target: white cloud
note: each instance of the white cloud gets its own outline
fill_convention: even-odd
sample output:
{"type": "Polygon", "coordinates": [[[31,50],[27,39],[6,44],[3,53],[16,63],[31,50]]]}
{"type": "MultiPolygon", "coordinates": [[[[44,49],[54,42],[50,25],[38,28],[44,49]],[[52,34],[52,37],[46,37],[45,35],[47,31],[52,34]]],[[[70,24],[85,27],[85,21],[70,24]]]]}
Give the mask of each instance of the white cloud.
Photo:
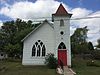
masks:
{"type": "Polygon", "coordinates": [[[59,2],[52,0],[38,0],[34,3],[26,1],[22,2],[17,2],[14,4],[8,7],[4,7],[0,10],[0,14],[3,14],[14,19],[17,18],[26,19],[30,18],[28,19],[31,19],[35,17],[50,17],[51,16],[51,12],[52,13],[55,11],[59,4],[59,2]]]}
{"type": "Polygon", "coordinates": [[[73,15],[71,16],[74,18],[80,18],[85,17],[92,13],[92,11],[90,10],[88,10],[84,8],[75,8],[71,10],[73,15]]]}
{"type": "MultiPolygon", "coordinates": [[[[61,2],[59,2],[56,0],[37,0],[36,2],[32,3],[34,2],[23,1],[25,0],[17,2],[16,2],[12,5],[10,5],[6,4],[6,6],[1,8],[0,10],[0,14],[7,16],[14,19],[18,18],[25,19],[31,19],[41,17],[51,17],[51,14],[56,12],[57,9],[60,3],[61,2]]],[[[89,30],[88,36],[90,41],[94,42],[94,44],[96,44],[96,40],[99,38],[100,34],[99,33],[100,29],[99,25],[100,27],[100,18],[92,18],[94,19],[89,19],[75,20],[71,20],[71,24],[70,31],[71,29],[71,34],[73,34],[74,30],[79,27],[81,27],[88,26],[89,30]]],[[[64,7],[68,10],[67,11],[72,13],[73,14],[72,18],[78,18],[89,17],[100,16],[100,11],[94,12],[91,10],[89,10],[85,8],[72,8],[63,3],[64,7]]],[[[79,0],[81,1],[83,0],[79,0]]]]}
{"type": "MultiPolygon", "coordinates": [[[[59,7],[60,2],[53,0],[37,0],[35,3],[26,1],[15,2],[13,5],[9,5],[5,7],[4,7],[0,10],[0,14],[2,14],[14,19],[16,18],[27,19],[31,19],[41,17],[51,17],[51,14],[56,12],[58,5],[59,7]]],[[[68,11],[69,9],[69,7],[63,3],[64,5],[67,9],[68,11]]]]}
{"type": "MultiPolygon", "coordinates": [[[[80,27],[81,28],[81,27],[84,27],[87,26],[89,30],[88,32],[88,41],[90,41],[93,42],[94,45],[96,45],[97,44],[97,39],[99,39],[100,38],[100,18],[89,18],[89,19],[80,19],[80,20],[73,20],[71,21],[71,24],[75,26],[76,25],[76,27],[75,28],[80,27]]],[[[100,17],[100,11],[97,11],[97,12],[92,12],[92,11],[88,10],[85,9],[85,12],[84,9],[82,10],[82,8],[80,8],[81,11],[78,10],[75,10],[75,9],[77,9],[77,8],[74,9],[72,10],[74,14],[74,11],[73,10],[75,10],[76,13],[73,15],[73,19],[75,17],[75,18],[84,18],[84,17],[98,17],[99,16],[100,17]],[[83,11],[83,12],[82,12],[83,11]],[[77,13],[77,14],[76,14],[77,13]],[[79,14],[80,14],[80,15],[79,14]]]]}

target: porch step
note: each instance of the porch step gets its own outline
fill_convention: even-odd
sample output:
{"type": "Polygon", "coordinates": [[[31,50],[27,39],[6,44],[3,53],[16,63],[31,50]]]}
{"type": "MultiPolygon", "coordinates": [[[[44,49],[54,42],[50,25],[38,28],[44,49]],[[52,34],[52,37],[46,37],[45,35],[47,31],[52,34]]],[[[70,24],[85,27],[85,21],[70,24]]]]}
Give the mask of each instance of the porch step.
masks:
{"type": "Polygon", "coordinates": [[[72,69],[67,67],[68,66],[64,66],[64,75],[75,75],[76,74],[72,69]]]}

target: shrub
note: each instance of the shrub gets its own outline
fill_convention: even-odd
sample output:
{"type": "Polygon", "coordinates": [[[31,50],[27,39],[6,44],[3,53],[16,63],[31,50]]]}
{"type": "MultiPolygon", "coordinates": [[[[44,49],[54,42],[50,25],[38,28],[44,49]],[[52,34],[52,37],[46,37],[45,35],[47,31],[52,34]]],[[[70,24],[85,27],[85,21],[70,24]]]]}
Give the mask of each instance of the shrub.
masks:
{"type": "Polygon", "coordinates": [[[45,59],[45,63],[49,68],[54,69],[57,67],[57,60],[54,56],[54,54],[50,53],[47,55],[46,55],[45,59]]]}
{"type": "Polygon", "coordinates": [[[100,60],[100,51],[99,50],[95,50],[91,52],[93,58],[99,60],[100,60]]]}

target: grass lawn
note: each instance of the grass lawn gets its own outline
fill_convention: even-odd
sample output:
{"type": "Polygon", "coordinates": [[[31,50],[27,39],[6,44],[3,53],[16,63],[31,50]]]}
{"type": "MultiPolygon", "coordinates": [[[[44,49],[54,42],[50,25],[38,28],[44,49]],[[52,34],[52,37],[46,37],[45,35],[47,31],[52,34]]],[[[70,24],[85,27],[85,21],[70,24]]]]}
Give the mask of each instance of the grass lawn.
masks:
{"type": "Polygon", "coordinates": [[[0,61],[0,68],[3,67],[5,67],[5,70],[0,71],[0,75],[56,75],[55,69],[49,69],[45,66],[22,66],[21,62],[14,62],[4,61],[0,61]]]}
{"type": "MultiPolygon", "coordinates": [[[[56,75],[55,69],[49,69],[45,66],[23,66],[21,63],[21,61],[12,62],[10,61],[0,61],[0,75],[56,75]],[[4,68],[4,70],[1,70],[1,68],[4,68]]],[[[91,60],[85,60],[77,58],[76,58],[72,60],[73,62],[72,61],[73,65],[73,69],[77,74],[75,75],[100,75],[100,67],[92,66],[87,66],[87,62],[91,60]]],[[[100,60],[98,61],[96,60],[94,61],[95,63],[100,65],[100,60]]]]}
{"type": "MultiPolygon", "coordinates": [[[[75,75],[100,75],[100,67],[92,66],[87,66],[87,62],[90,62],[92,60],[85,60],[77,58],[76,58],[72,60],[73,62],[73,69],[77,74],[75,75]]],[[[100,60],[94,60],[94,64],[95,63],[100,66],[100,60]]]]}

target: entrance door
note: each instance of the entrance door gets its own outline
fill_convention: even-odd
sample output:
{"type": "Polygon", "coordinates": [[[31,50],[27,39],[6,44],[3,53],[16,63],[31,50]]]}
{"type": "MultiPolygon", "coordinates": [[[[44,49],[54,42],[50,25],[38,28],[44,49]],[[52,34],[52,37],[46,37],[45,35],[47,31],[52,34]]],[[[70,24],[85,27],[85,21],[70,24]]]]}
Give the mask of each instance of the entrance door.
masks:
{"type": "Polygon", "coordinates": [[[66,66],[67,64],[67,52],[65,44],[63,42],[61,43],[60,44],[58,48],[58,64],[61,65],[66,66]]]}

